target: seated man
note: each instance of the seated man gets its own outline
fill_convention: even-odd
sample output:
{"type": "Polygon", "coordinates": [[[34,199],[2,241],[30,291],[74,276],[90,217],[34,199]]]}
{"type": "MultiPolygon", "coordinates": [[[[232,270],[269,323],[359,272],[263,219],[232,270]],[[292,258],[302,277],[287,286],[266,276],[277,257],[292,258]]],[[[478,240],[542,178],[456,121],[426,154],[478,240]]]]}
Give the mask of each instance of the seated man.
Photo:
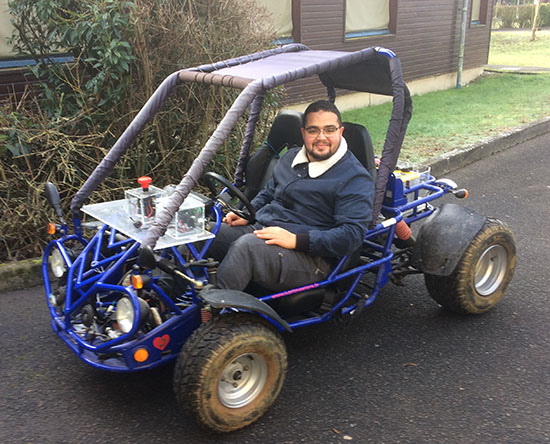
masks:
{"type": "Polygon", "coordinates": [[[220,288],[243,290],[252,281],[273,291],[279,291],[304,285],[324,279],[330,270],[331,259],[351,254],[361,245],[371,217],[374,190],[372,180],[367,171],[347,148],[340,114],[335,105],[327,101],[317,101],[308,106],[304,114],[302,133],[305,146],[290,149],[284,154],[275,167],[272,178],[265,187],[251,202],[256,212],[256,223],[252,224],[231,212],[226,216],[216,239],[208,252],[217,260],[222,260],[219,266],[216,285],[220,288]]]}

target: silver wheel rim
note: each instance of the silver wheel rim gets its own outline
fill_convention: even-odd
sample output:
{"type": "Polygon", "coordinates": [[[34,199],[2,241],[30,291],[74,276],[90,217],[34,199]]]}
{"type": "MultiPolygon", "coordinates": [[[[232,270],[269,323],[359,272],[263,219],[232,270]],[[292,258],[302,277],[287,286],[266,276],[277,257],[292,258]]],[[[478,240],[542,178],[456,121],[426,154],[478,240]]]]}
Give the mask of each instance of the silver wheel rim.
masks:
{"type": "Polygon", "coordinates": [[[478,293],[483,296],[489,296],[497,290],[503,281],[507,270],[508,256],[506,249],[500,245],[493,245],[484,251],[476,266],[475,279],[475,288],[478,293]]]}
{"type": "Polygon", "coordinates": [[[255,353],[247,353],[237,357],[224,368],[218,383],[218,395],[220,400],[223,405],[229,408],[240,408],[245,406],[252,402],[262,390],[266,383],[268,372],[267,363],[263,357],[255,353]]]}

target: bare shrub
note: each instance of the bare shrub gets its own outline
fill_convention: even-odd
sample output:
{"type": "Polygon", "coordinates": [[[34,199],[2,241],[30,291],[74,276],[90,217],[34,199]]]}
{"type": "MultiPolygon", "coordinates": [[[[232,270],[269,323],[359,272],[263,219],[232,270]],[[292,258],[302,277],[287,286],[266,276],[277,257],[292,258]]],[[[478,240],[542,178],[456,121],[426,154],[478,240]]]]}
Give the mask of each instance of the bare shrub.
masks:
{"type": "MultiPolygon", "coordinates": [[[[265,11],[253,0],[177,0],[118,2],[111,0],[76,2],[68,0],[19,0],[10,2],[18,31],[13,38],[14,45],[22,52],[33,55],[38,63],[32,74],[42,80],[41,88],[32,101],[4,104],[0,110],[0,203],[3,207],[0,224],[0,262],[35,256],[41,253],[47,239],[44,226],[53,213],[43,197],[43,184],[49,180],[57,183],[66,215],[71,198],[165,76],[179,69],[267,49],[275,36],[263,24],[265,11]],[[49,64],[43,54],[66,49],[76,61],[69,65],[49,64]],[[109,37],[115,27],[117,41],[108,57],[109,37]],[[93,22],[95,33],[105,33],[91,38],[87,30],[93,22]]],[[[135,178],[144,174],[152,175],[156,183],[162,185],[179,181],[233,101],[237,92],[226,88],[184,85],[171,97],[163,110],[146,128],[110,177],[91,198],[96,201],[122,197],[122,189],[135,186],[135,178]]],[[[214,169],[227,176],[234,166],[244,127],[244,120],[228,140],[215,159],[214,169]]],[[[262,130],[275,113],[278,97],[276,93],[267,99],[270,103],[259,125],[258,141],[264,137],[262,130]]]]}

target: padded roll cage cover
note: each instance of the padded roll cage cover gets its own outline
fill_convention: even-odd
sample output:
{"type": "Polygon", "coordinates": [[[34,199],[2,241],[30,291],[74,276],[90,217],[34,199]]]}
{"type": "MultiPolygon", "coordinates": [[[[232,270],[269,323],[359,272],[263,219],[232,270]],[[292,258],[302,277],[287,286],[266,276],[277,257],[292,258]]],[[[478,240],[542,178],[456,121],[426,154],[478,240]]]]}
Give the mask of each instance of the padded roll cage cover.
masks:
{"type": "Polygon", "coordinates": [[[373,210],[373,227],[381,209],[386,186],[389,175],[395,168],[405,133],[412,111],[412,103],[409,91],[403,80],[400,62],[395,53],[383,48],[367,48],[354,52],[310,50],[306,45],[293,44],[233,59],[174,72],[164,80],[76,194],[71,203],[71,212],[74,219],[80,219],[80,210],[90,195],[113,169],[116,163],[134,141],[145,126],[161,108],[168,97],[182,82],[193,82],[219,85],[243,89],[186,173],[164,208],[157,214],[142,243],[154,247],[157,241],[165,232],[175,213],[196,184],[217,151],[222,145],[241,116],[250,107],[248,120],[234,179],[238,186],[242,183],[244,169],[249,156],[250,148],[266,91],[283,84],[299,79],[317,75],[326,87],[329,99],[335,101],[336,88],[393,96],[393,108],[375,184],[375,198],[373,210]]]}
{"type": "Polygon", "coordinates": [[[413,252],[413,265],[424,273],[442,276],[448,276],[454,271],[459,261],[468,247],[485,223],[486,217],[466,207],[450,203],[443,205],[438,209],[421,225],[413,252]]]}

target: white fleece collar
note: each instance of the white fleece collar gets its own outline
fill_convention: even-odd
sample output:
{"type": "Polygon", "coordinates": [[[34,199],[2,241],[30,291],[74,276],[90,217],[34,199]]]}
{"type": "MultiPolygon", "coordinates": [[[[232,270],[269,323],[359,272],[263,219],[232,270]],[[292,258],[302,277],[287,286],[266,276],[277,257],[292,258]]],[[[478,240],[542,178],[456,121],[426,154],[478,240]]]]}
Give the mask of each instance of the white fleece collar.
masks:
{"type": "Polygon", "coordinates": [[[307,156],[305,146],[303,146],[294,159],[291,166],[294,167],[299,164],[308,163],[308,175],[312,178],[316,178],[322,175],[338,162],[343,157],[347,151],[347,143],[346,141],[342,136],[340,144],[337,150],[330,158],[320,161],[310,162],[307,156]]]}

